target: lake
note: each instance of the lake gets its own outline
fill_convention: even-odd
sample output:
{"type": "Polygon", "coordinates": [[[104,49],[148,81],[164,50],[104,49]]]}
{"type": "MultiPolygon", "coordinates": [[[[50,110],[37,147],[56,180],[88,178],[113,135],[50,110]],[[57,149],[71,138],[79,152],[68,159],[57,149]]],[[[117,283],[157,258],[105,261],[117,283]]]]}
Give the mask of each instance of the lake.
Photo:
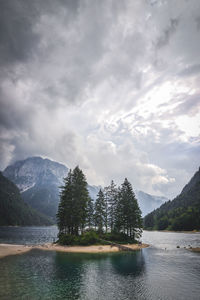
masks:
{"type": "MultiPolygon", "coordinates": [[[[187,251],[184,247],[200,245],[200,234],[171,233],[163,232],[150,232],[144,231],[142,241],[151,245],[150,247],[140,251],[127,253],[95,254],[72,254],[46,251],[34,250],[24,254],[2,258],[0,261],[0,299],[95,299],[105,300],[116,299],[150,299],[154,300],[159,299],[188,299],[199,299],[200,291],[200,254],[187,251]],[[182,248],[177,249],[177,245],[182,248]]],[[[58,229],[54,226],[49,227],[4,227],[0,228],[0,242],[22,244],[35,244],[47,242],[52,242],[56,237],[58,229]]]]}

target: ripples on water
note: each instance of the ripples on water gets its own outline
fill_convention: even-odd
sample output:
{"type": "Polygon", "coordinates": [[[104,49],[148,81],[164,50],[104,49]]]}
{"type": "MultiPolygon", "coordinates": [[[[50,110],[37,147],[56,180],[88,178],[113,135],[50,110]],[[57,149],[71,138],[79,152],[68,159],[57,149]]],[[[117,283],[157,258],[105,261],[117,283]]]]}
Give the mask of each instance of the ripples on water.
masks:
{"type": "MultiPolygon", "coordinates": [[[[33,250],[31,252],[20,255],[6,257],[0,260],[0,299],[95,299],[118,299],[122,300],[133,299],[148,299],[152,300],[161,299],[194,300],[199,299],[200,291],[200,255],[184,249],[175,249],[178,244],[182,247],[186,244],[199,244],[200,234],[187,234],[171,233],[145,232],[143,236],[143,241],[148,242],[154,246],[137,252],[125,253],[99,254],[78,254],[33,250]]],[[[34,241],[39,230],[32,229],[34,233],[34,241]]],[[[50,229],[55,232],[55,227],[50,229]]],[[[31,229],[27,229],[30,234],[31,229]]]]}
{"type": "Polygon", "coordinates": [[[9,226],[11,227],[0,227],[0,243],[19,244],[24,244],[28,245],[41,244],[52,242],[54,242],[57,238],[58,231],[57,226],[31,227],[13,227],[9,226]]]}

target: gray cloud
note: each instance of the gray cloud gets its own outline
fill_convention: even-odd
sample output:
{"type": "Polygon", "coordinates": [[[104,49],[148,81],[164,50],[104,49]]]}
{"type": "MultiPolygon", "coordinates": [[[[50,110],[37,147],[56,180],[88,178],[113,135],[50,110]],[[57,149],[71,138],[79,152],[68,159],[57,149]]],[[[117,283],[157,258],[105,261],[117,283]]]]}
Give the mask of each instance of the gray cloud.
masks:
{"type": "Polygon", "coordinates": [[[179,73],[178,75],[182,77],[186,77],[195,75],[200,73],[200,64],[196,64],[198,65],[192,65],[184,69],[180,72],[179,73]]]}
{"type": "Polygon", "coordinates": [[[38,20],[37,11],[31,1],[1,1],[0,20],[0,45],[1,43],[0,52],[0,61],[1,65],[6,65],[11,64],[22,61],[22,62],[27,60],[33,55],[39,41],[39,36],[33,32],[33,24],[38,20]]]}
{"type": "Polygon", "coordinates": [[[108,184],[112,178],[119,182],[127,175],[135,187],[150,192],[174,197],[197,168],[199,163],[199,149],[198,134],[189,133],[176,121],[180,117],[186,117],[196,121],[199,113],[199,88],[200,44],[198,23],[199,1],[177,1],[172,5],[165,1],[96,1],[56,0],[36,1],[26,0],[10,1],[2,0],[0,4],[0,107],[0,163],[1,169],[14,160],[21,159],[31,155],[43,155],[64,163],[70,167],[79,164],[85,171],[90,182],[94,184],[108,184]]]}
{"type": "Polygon", "coordinates": [[[178,19],[170,19],[170,23],[159,38],[158,39],[156,43],[156,47],[159,48],[166,46],[169,42],[171,37],[172,37],[172,36],[176,31],[179,23],[178,19]]]}

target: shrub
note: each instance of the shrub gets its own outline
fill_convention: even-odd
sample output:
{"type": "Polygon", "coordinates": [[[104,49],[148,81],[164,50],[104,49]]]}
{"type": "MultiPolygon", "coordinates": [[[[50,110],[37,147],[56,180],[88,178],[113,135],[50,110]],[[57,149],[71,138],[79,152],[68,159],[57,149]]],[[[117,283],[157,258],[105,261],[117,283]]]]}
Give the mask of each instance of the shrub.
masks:
{"type": "Polygon", "coordinates": [[[81,236],[80,237],[80,245],[93,245],[99,243],[99,238],[95,231],[89,231],[85,233],[81,236]]]}
{"type": "Polygon", "coordinates": [[[57,237],[59,238],[58,243],[61,245],[84,245],[82,246],[93,245],[99,243],[99,238],[95,231],[88,231],[79,236],[69,235],[65,234],[61,234],[57,237]]]}
{"type": "Polygon", "coordinates": [[[58,243],[61,245],[74,245],[76,242],[76,236],[73,235],[61,234],[60,233],[58,243]]]}
{"type": "Polygon", "coordinates": [[[101,238],[106,240],[118,243],[133,243],[137,242],[133,239],[132,239],[125,234],[123,233],[119,233],[114,232],[110,233],[106,233],[102,235],[101,234],[101,238]]]}

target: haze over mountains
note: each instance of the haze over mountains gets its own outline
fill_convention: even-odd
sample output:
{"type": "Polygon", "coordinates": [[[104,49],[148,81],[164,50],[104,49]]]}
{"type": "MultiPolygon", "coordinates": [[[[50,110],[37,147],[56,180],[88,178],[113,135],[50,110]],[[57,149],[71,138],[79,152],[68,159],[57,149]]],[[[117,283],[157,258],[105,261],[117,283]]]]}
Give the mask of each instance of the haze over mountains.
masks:
{"type": "MultiPolygon", "coordinates": [[[[69,169],[64,165],[48,159],[44,159],[40,157],[29,157],[27,159],[15,162],[14,164],[7,167],[3,172],[4,176],[8,178],[17,185],[25,202],[38,211],[50,217],[55,220],[55,216],[56,214],[59,201],[59,188],[63,183],[63,179],[67,174],[69,169]]],[[[169,199],[163,197],[153,196],[148,194],[141,191],[134,190],[140,207],[144,216],[145,215],[162,204],[169,199]]],[[[94,199],[95,199],[98,192],[101,186],[94,186],[88,185],[89,195],[94,199]]]]}
{"type": "Polygon", "coordinates": [[[144,218],[144,225],[145,229],[164,230],[195,230],[200,229],[200,168],[194,175],[191,179],[188,184],[186,184],[182,191],[174,200],[166,202],[159,208],[155,210],[149,214],[144,218]]]}

